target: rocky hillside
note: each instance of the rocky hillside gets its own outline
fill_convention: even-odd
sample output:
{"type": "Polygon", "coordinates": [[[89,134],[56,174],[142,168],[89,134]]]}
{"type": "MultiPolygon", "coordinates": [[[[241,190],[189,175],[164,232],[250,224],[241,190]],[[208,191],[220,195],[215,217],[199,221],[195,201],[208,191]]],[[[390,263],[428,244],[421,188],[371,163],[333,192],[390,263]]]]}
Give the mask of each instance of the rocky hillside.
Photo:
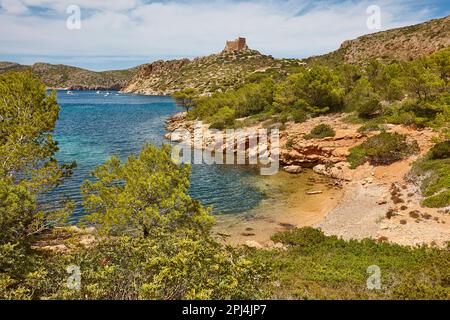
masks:
{"type": "Polygon", "coordinates": [[[355,64],[363,64],[371,59],[380,58],[387,61],[398,60],[409,60],[416,59],[447,47],[450,46],[450,15],[444,18],[431,20],[420,24],[379,32],[363,36],[353,40],[344,41],[338,50],[325,55],[306,59],[306,61],[328,64],[336,64],[344,62],[355,64]]]}
{"type": "Polygon", "coordinates": [[[30,70],[43,81],[46,86],[50,88],[62,88],[70,90],[119,90],[125,87],[130,81],[138,69],[137,67],[132,69],[109,71],[97,72],[75,67],[63,65],[54,65],[46,63],[36,63],[31,66],[27,66],[9,62],[0,62],[0,72],[30,70]]]}
{"type": "Polygon", "coordinates": [[[187,59],[167,61],[158,61],[141,66],[136,75],[131,82],[123,91],[131,93],[138,93],[152,95],[169,95],[184,88],[195,88],[201,93],[206,94],[231,88],[243,82],[251,73],[268,71],[269,69],[278,70],[285,70],[291,66],[298,66],[298,61],[290,59],[276,59],[271,56],[264,55],[255,50],[245,49],[244,50],[224,51],[220,53],[198,58],[191,60],[187,59]]]}

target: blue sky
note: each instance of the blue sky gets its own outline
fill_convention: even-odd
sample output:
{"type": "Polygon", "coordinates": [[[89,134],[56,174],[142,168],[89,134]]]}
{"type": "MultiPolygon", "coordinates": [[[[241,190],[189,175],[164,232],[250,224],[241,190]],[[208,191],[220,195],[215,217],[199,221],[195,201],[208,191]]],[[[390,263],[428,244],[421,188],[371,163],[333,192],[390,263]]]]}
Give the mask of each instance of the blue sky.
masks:
{"type": "Polygon", "coordinates": [[[366,10],[371,5],[378,5],[381,11],[381,30],[418,23],[434,18],[450,15],[450,0],[355,1],[351,0],[271,0],[249,1],[202,0],[188,1],[100,0],[0,0],[0,60],[14,61],[25,64],[41,61],[74,65],[95,70],[120,69],[160,59],[191,58],[218,52],[223,49],[225,41],[241,36],[246,37],[251,48],[276,57],[305,57],[329,52],[338,48],[342,41],[376,31],[368,28],[366,22],[369,16],[366,10]],[[81,11],[81,30],[69,30],[66,26],[67,6],[78,5],[81,11]]]}

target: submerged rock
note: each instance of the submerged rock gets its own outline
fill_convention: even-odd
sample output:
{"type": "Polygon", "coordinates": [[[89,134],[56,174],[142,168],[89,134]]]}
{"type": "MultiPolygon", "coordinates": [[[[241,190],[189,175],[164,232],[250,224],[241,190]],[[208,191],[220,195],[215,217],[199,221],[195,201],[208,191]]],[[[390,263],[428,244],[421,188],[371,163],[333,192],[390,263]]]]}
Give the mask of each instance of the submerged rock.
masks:
{"type": "Polygon", "coordinates": [[[301,166],[295,165],[291,165],[289,166],[285,166],[283,169],[287,172],[293,174],[298,174],[302,172],[303,170],[301,166]]]}

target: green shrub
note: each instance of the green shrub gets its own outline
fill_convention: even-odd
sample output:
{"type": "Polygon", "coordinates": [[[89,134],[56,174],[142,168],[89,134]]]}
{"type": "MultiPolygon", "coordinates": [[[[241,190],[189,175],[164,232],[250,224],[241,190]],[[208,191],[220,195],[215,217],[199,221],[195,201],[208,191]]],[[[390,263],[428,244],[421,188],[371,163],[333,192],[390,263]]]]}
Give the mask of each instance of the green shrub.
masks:
{"type": "Polygon", "coordinates": [[[422,194],[427,198],[421,203],[425,206],[430,207],[445,207],[450,205],[450,193],[449,189],[450,185],[450,157],[448,157],[448,142],[446,141],[435,145],[428,153],[425,157],[423,157],[414,163],[410,174],[417,180],[421,181],[421,188],[422,194]]]}
{"type": "Polygon", "coordinates": [[[225,124],[222,122],[215,122],[211,124],[209,128],[211,129],[224,130],[225,128],[225,124]]]}
{"type": "Polygon", "coordinates": [[[293,229],[288,231],[277,233],[270,238],[275,242],[280,242],[284,244],[299,247],[304,247],[316,245],[324,241],[326,238],[322,231],[311,227],[306,227],[299,229],[293,229]]]}
{"type": "Polygon", "coordinates": [[[430,151],[430,156],[433,160],[450,158],[450,140],[449,140],[442,142],[435,145],[430,151]]]}
{"type": "Polygon", "coordinates": [[[363,119],[370,119],[378,115],[380,115],[382,108],[381,104],[378,100],[378,99],[373,98],[362,104],[358,109],[358,117],[362,118],[363,119]]]}
{"type": "Polygon", "coordinates": [[[294,139],[292,138],[288,138],[287,142],[286,142],[285,146],[287,149],[291,149],[292,148],[294,143],[294,139]]]}
{"type": "Polygon", "coordinates": [[[272,298],[277,299],[442,299],[446,300],[450,299],[450,289],[448,285],[450,277],[450,251],[446,249],[431,248],[424,246],[414,248],[370,239],[345,241],[334,236],[325,236],[321,231],[309,228],[295,229],[274,235],[272,239],[285,245],[285,250],[253,250],[254,259],[263,261],[271,267],[272,278],[277,280],[278,284],[272,288],[272,298]],[[381,272],[381,290],[367,290],[368,267],[372,265],[380,266],[381,272]]]}
{"type": "Polygon", "coordinates": [[[450,190],[447,190],[433,196],[429,197],[422,201],[422,204],[427,207],[434,208],[440,208],[450,206],[450,190]]]}
{"type": "Polygon", "coordinates": [[[327,137],[331,137],[335,136],[335,132],[331,126],[327,124],[320,124],[313,128],[310,132],[310,133],[304,136],[305,139],[318,139],[327,137]]]}
{"type": "Polygon", "coordinates": [[[380,124],[374,123],[369,122],[358,128],[357,132],[362,133],[364,133],[376,131],[380,131],[383,129],[378,125],[380,124]]]}
{"type": "Polygon", "coordinates": [[[367,161],[368,161],[373,165],[387,165],[402,159],[418,151],[418,146],[416,141],[409,143],[407,141],[406,136],[396,133],[391,133],[383,132],[368,139],[360,145],[350,149],[350,153],[347,159],[353,169],[367,161]]]}
{"type": "Polygon", "coordinates": [[[218,110],[216,114],[214,114],[211,118],[211,129],[216,129],[223,130],[224,128],[232,126],[235,120],[235,110],[229,107],[225,106],[218,110]]]}
{"type": "Polygon", "coordinates": [[[306,121],[307,119],[307,113],[302,110],[297,110],[297,109],[292,111],[292,118],[295,123],[301,123],[306,121]]]}

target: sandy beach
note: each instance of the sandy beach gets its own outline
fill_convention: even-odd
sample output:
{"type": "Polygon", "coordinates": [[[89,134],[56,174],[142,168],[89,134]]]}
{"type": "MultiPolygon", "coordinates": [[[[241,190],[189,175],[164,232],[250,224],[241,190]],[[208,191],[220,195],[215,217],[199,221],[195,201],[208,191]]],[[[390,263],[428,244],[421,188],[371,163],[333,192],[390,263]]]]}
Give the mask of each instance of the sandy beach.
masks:
{"type": "Polygon", "coordinates": [[[267,176],[259,187],[266,193],[266,198],[255,208],[242,214],[217,216],[217,224],[214,230],[216,234],[222,237],[226,243],[234,245],[255,242],[263,246],[269,246],[273,245],[270,237],[277,232],[297,227],[301,227],[314,225],[323,220],[327,213],[339,203],[343,195],[343,191],[335,185],[333,180],[327,177],[316,174],[311,170],[306,170],[302,173],[297,175],[280,172],[273,176],[267,176]],[[311,195],[307,195],[308,191],[321,191],[322,193],[311,195]]]}

